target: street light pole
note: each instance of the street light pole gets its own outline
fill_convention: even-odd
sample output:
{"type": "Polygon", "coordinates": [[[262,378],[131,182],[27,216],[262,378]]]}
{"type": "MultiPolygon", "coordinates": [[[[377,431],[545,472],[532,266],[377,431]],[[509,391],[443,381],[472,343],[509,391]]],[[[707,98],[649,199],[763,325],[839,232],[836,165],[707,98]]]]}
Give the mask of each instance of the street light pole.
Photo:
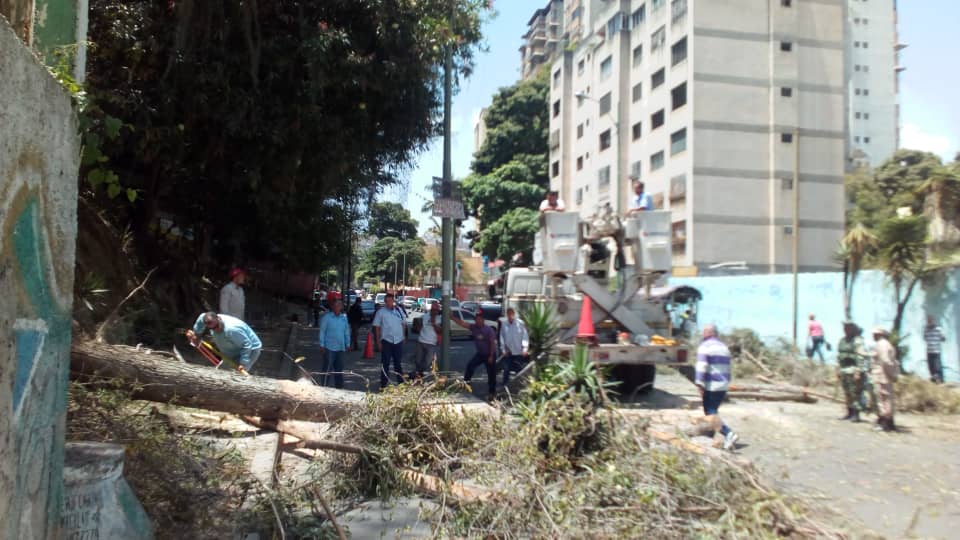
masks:
{"type": "MultiPolygon", "coordinates": [[[[450,354],[451,306],[453,266],[455,249],[454,242],[453,219],[448,217],[442,217],[442,248],[441,252],[442,270],[442,281],[441,286],[442,294],[441,349],[438,361],[438,370],[442,372],[447,370],[449,364],[450,354]]],[[[451,127],[452,105],[452,71],[453,67],[452,46],[448,44],[445,51],[444,68],[444,110],[443,125],[444,133],[443,160],[443,175],[442,182],[445,189],[452,188],[452,136],[451,127]]]]}

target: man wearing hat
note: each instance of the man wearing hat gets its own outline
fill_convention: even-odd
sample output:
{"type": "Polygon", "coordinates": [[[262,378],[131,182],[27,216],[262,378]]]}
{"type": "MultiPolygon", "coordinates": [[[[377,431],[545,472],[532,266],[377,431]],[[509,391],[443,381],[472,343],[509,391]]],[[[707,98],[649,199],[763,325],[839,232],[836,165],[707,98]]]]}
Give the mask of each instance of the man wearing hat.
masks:
{"type": "Polygon", "coordinates": [[[245,281],[245,271],[239,268],[235,268],[230,271],[229,276],[230,281],[220,290],[219,313],[228,315],[240,320],[244,320],[245,316],[245,298],[244,291],[242,287],[245,281]]]}
{"type": "Polygon", "coordinates": [[[853,322],[848,320],[843,323],[844,337],[839,340],[837,348],[839,377],[844,394],[847,413],[841,420],[850,420],[859,423],[861,409],[860,400],[864,386],[864,367],[867,356],[863,341],[859,334],[859,327],[853,322]]]}
{"type": "Polygon", "coordinates": [[[878,424],[875,430],[894,431],[895,427],[893,418],[894,412],[894,393],[893,384],[897,380],[899,369],[896,350],[889,340],[889,333],[884,328],[878,327],[873,329],[873,338],[875,342],[875,348],[873,352],[874,359],[871,371],[871,376],[877,390],[878,424]]]}

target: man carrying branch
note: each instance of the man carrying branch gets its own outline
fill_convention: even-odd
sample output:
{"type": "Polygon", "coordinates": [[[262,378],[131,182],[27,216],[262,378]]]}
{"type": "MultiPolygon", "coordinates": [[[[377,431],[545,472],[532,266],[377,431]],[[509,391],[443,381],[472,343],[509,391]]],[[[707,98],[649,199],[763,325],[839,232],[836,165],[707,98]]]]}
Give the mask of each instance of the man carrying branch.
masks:
{"type": "Polygon", "coordinates": [[[207,312],[200,315],[197,319],[192,330],[187,330],[186,335],[194,347],[200,346],[201,337],[205,332],[209,332],[214,343],[226,360],[231,360],[237,362],[243,370],[249,372],[259,358],[262,348],[262,342],[253,330],[243,321],[231,316],[214,312],[207,312]]]}

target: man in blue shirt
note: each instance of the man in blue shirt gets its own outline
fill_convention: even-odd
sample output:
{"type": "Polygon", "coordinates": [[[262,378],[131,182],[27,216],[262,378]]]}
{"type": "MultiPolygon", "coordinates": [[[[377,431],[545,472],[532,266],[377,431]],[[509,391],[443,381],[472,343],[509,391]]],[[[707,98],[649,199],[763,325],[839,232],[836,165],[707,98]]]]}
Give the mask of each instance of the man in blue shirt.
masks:
{"type": "Polygon", "coordinates": [[[231,316],[214,312],[208,312],[200,315],[197,319],[192,330],[187,330],[187,337],[195,347],[199,345],[200,337],[205,331],[209,331],[213,341],[221,353],[228,358],[240,364],[243,369],[249,372],[259,358],[262,348],[261,341],[254,331],[243,321],[231,316]]]}
{"type": "Polygon", "coordinates": [[[350,326],[347,316],[342,312],[343,304],[339,298],[334,300],[331,306],[332,311],[324,315],[321,320],[319,334],[319,344],[321,352],[325,354],[324,371],[323,379],[325,385],[329,378],[329,374],[333,374],[334,387],[342,389],[344,384],[343,371],[343,356],[350,343],[350,326]]]}
{"type": "Polygon", "coordinates": [[[634,195],[631,199],[629,214],[633,214],[641,211],[654,210],[654,205],[652,199],[649,194],[644,192],[644,185],[637,176],[629,176],[633,182],[634,195]]]}
{"type": "Polygon", "coordinates": [[[376,347],[381,353],[381,389],[389,384],[388,375],[392,358],[395,375],[398,384],[402,383],[402,357],[405,333],[405,313],[396,307],[394,294],[385,294],[384,307],[377,310],[372,323],[376,347]]]}
{"type": "Polygon", "coordinates": [[[455,323],[471,331],[474,342],[476,353],[466,366],[464,379],[469,384],[475,369],[482,363],[486,369],[488,378],[488,401],[492,401],[496,394],[496,363],[495,359],[496,343],[496,335],[493,329],[485,325],[482,312],[477,310],[474,324],[468,324],[464,321],[457,319],[450,319],[455,323]]]}

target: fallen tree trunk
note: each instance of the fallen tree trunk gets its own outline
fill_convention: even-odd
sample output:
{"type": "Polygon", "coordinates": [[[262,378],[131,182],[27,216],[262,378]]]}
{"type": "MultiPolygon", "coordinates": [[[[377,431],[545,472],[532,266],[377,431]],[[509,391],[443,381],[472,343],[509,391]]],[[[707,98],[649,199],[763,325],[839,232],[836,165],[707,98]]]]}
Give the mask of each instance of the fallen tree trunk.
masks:
{"type": "MultiPolygon", "coordinates": [[[[812,390],[806,387],[800,387],[789,385],[788,387],[792,389],[799,389],[811,396],[839,403],[845,403],[842,399],[826,394],[812,390]]],[[[769,378],[762,376],[757,376],[756,378],[761,381],[775,386],[783,386],[783,385],[769,378]]]]}
{"type": "Polygon", "coordinates": [[[303,384],[292,381],[241,375],[234,372],[178,362],[131,348],[90,342],[75,342],[71,349],[71,375],[95,380],[101,379],[118,379],[126,383],[133,389],[133,398],[265,418],[277,418],[328,422],[344,416],[363,399],[363,393],[303,384]]]}

